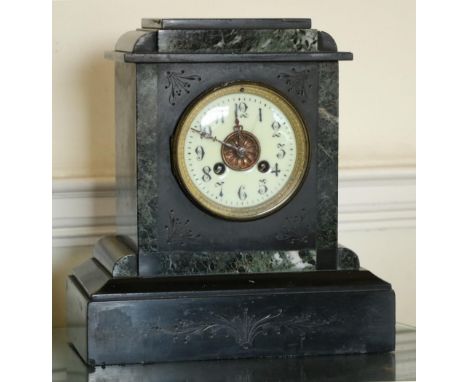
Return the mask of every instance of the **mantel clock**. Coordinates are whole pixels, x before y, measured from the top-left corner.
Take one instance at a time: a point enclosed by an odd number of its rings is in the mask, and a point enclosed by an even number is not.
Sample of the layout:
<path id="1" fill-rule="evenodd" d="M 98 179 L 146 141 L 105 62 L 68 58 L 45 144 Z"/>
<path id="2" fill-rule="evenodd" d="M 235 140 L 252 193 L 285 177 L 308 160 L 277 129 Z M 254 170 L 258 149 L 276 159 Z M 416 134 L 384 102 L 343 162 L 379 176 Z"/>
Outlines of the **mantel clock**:
<path id="1" fill-rule="evenodd" d="M 183 360 L 381 352 L 394 350 L 394 294 L 390 285 L 359 266 L 357 254 L 337 244 L 338 144 L 338 61 L 352 59 L 352 53 L 339 52 L 331 35 L 311 28 L 310 19 L 143 19 L 141 28 L 124 34 L 107 57 L 115 62 L 117 235 L 104 237 L 95 245 L 92 258 L 72 272 L 67 282 L 70 341 L 87 363 L 99 365 Z"/>

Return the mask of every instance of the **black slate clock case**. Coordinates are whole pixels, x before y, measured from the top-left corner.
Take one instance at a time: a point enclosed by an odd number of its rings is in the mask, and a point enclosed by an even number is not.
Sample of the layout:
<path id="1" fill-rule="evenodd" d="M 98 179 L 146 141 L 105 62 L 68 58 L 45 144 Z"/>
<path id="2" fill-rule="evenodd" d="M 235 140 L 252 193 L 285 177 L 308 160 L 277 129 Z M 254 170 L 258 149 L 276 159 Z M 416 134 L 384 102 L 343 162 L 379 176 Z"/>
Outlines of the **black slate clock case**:
<path id="1" fill-rule="evenodd" d="M 350 53 L 337 52 L 336 45 L 329 34 L 312 29 L 308 19 L 168 20 L 144 19 L 141 29 L 124 34 L 108 57 L 115 61 L 116 114 L 117 236 L 105 237 L 96 244 L 92 259 L 76 269 L 68 280 L 69 334 L 73 345 L 86 362 L 93 364 L 131 363 L 176 360 L 390 351 L 394 346 L 394 294 L 389 284 L 360 268 L 357 255 L 337 244 L 338 109 L 338 61 L 353 59 Z M 255 82 L 270 87 L 285 97 L 297 110 L 305 123 L 310 144 L 308 169 L 301 186 L 292 199 L 278 211 L 256 220 L 238 222 L 215 217 L 202 209 L 186 195 L 173 171 L 171 139 L 182 115 L 197 98 L 214 88 L 237 81 Z"/>
<path id="2" fill-rule="evenodd" d="M 154 275 L 153 269 L 160 270 L 161 259 L 153 255 L 160 252 L 172 257 L 175 253 L 190 256 L 193 252 L 210 251 L 215 252 L 316 249 L 317 211 L 317 159 L 315 155 L 317 138 L 318 63 L 269 63 L 267 71 L 264 63 L 175 63 L 137 67 L 137 98 L 146 100 L 139 110 L 138 124 L 142 126 L 137 135 L 137 147 L 144 147 L 137 156 L 140 161 L 139 169 L 144 172 L 144 179 L 138 179 L 137 193 L 140 198 L 137 202 L 145 205 L 145 211 L 141 210 L 137 239 L 140 250 L 140 271 L 145 275 Z M 301 188 L 285 206 L 276 212 L 260 219 L 239 222 L 216 217 L 203 210 L 186 195 L 173 172 L 170 139 L 179 120 L 188 106 L 202 94 L 225 83 L 235 81 L 250 81 L 266 85 L 286 95 L 302 116 L 308 131 L 311 149 L 309 155 L 310 163 Z M 185 93 L 170 104 L 166 86 L 157 86 L 157 78 L 164 84 L 169 73 L 195 79 L 187 83 L 190 93 Z M 291 71 L 291 66 L 300 73 L 307 73 L 307 92 L 302 95 L 287 91 L 288 85 L 280 74 Z M 159 174 L 149 179 L 148 172 Z M 180 221 L 179 227 L 174 225 L 174 221 Z M 129 214 L 137 214 L 137 208 Z"/>

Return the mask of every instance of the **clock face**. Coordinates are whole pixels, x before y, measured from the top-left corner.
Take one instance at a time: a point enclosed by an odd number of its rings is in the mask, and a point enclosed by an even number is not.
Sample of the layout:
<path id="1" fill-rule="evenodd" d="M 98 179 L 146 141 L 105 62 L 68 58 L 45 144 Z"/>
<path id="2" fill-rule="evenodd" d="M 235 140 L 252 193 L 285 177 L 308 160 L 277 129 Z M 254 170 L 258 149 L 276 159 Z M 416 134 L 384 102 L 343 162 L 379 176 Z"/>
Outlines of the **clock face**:
<path id="1" fill-rule="evenodd" d="M 246 220 L 258 218 L 276 210 L 285 204 L 293 195 L 300 185 L 307 169 L 309 148 L 307 133 L 301 118 L 291 104 L 275 91 L 261 85 L 250 83 L 237 83 L 213 90 L 199 99 L 186 112 L 177 128 L 174 140 L 174 162 L 179 180 L 193 200 L 212 213 L 223 218 L 235 220 Z"/>

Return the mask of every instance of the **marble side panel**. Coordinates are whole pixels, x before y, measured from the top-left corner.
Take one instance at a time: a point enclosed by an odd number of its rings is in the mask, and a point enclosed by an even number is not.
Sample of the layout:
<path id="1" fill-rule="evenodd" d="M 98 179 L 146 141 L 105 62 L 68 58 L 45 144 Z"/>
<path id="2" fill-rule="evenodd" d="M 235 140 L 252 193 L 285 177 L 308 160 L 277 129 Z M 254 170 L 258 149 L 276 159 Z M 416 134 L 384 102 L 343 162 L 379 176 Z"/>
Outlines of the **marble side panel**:
<path id="1" fill-rule="evenodd" d="M 137 180 L 138 188 L 137 192 L 138 204 L 138 214 L 137 212 L 139 247 L 138 255 L 140 259 L 142 254 L 141 247 L 144 245 L 146 251 L 152 253 L 157 253 L 158 249 L 156 244 L 158 240 L 160 233 L 157 228 L 158 204 L 159 179 L 158 172 L 159 165 L 156 154 L 158 150 L 158 130 L 156 129 L 159 110 L 156 90 L 159 85 L 158 78 L 154 65 L 137 65 L 137 102 L 136 106 L 137 110 Z"/>
<path id="2" fill-rule="evenodd" d="M 116 220 L 117 230 L 117 234 L 129 237 L 136 247 L 138 243 L 137 234 L 137 211 L 136 152 L 136 65 L 115 62 L 115 91 L 116 149 L 116 182 L 117 216 Z"/>
<path id="3" fill-rule="evenodd" d="M 317 174 L 318 180 L 317 185 L 318 207 L 317 248 L 319 255 L 321 250 L 327 251 L 330 253 L 336 253 L 337 244 L 338 184 L 338 62 L 324 62 L 319 64 L 319 87 L 318 108 L 319 116 L 318 120 L 317 169 Z"/>
<path id="4" fill-rule="evenodd" d="M 311 249 L 304 249 L 296 251 L 250 251 L 212 252 L 164 252 L 158 253 L 158 266 L 157 273 L 162 276 L 189 275 L 252 273 L 279 272 L 299 272 L 316 271 L 316 251 Z M 360 266 L 358 256 L 352 251 L 344 246 L 337 249 L 337 270 L 358 270 Z"/>
<path id="5" fill-rule="evenodd" d="M 318 43 L 318 30 L 309 29 L 242 30 L 236 29 L 220 29 L 218 30 L 162 30 L 158 32 L 158 51 L 162 53 L 238 53 L 261 52 L 265 53 L 280 52 L 312 52 L 317 51 Z"/>
<path id="6" fill-rule="evenodd" d="M 338 62 L 324 62 L 319 64 L 318 118 L 317 139 L 317 259 L 317 265 L 319 269 L 335 269 L 339 266 L 337 256 L 338 194 Z"/>
<path id="7" fill-rule="evenodd" d="M 161 275 L 189 275 L 239 273 L 289 272 L 311 271 L 315 270 L 315 250 L 301 250 L 299 251 L 242 251 L 220 252 L 189 252 L 169 253 L 165 252 L 159 254 L 160 268 L 158 271 Z"/>

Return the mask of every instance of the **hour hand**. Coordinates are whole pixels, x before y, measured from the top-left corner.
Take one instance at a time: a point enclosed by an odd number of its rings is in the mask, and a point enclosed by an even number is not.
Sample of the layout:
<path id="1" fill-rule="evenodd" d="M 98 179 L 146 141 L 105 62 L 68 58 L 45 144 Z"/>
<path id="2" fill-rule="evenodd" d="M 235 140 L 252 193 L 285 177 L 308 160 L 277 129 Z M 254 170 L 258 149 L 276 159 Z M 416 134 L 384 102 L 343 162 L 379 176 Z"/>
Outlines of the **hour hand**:
<path id="1" fill-rule="evenodd" d="M 192 130 L 200 135 L 201 137 L 202 138 L 214 140 L 213 138 L 217 139 L 215 138 L 217 137 L 212 137 L 211 133 L 211 129 L 210 132 L 203 131 L 199 130 L 196 129 L 191 127 L 191 131 Z"/>
<path id="2" fill-rule="evenodd" d="M 216 137 L 214 137 L 211 135 L 211 131 L 208 133 L 204 131 L 198 130 L 194 128 L 191 127 L 191 130 L 199 134 L 201 136 L 202 140 L 203 138 L 208 139 L 215 141 L 216 139 Z"/>
<path id="3" fill-rule="evenodd" d="M 220 140 L 215 136 L 213 136 L 202 131 L 192 128 L 190 129 L 200 134 L 201 138 L 212 140 L 212 141 L 217 142 L 225 146 L 233 149 L 237 151 L 238 149 L 238 147 L 236 146 Z"/>

